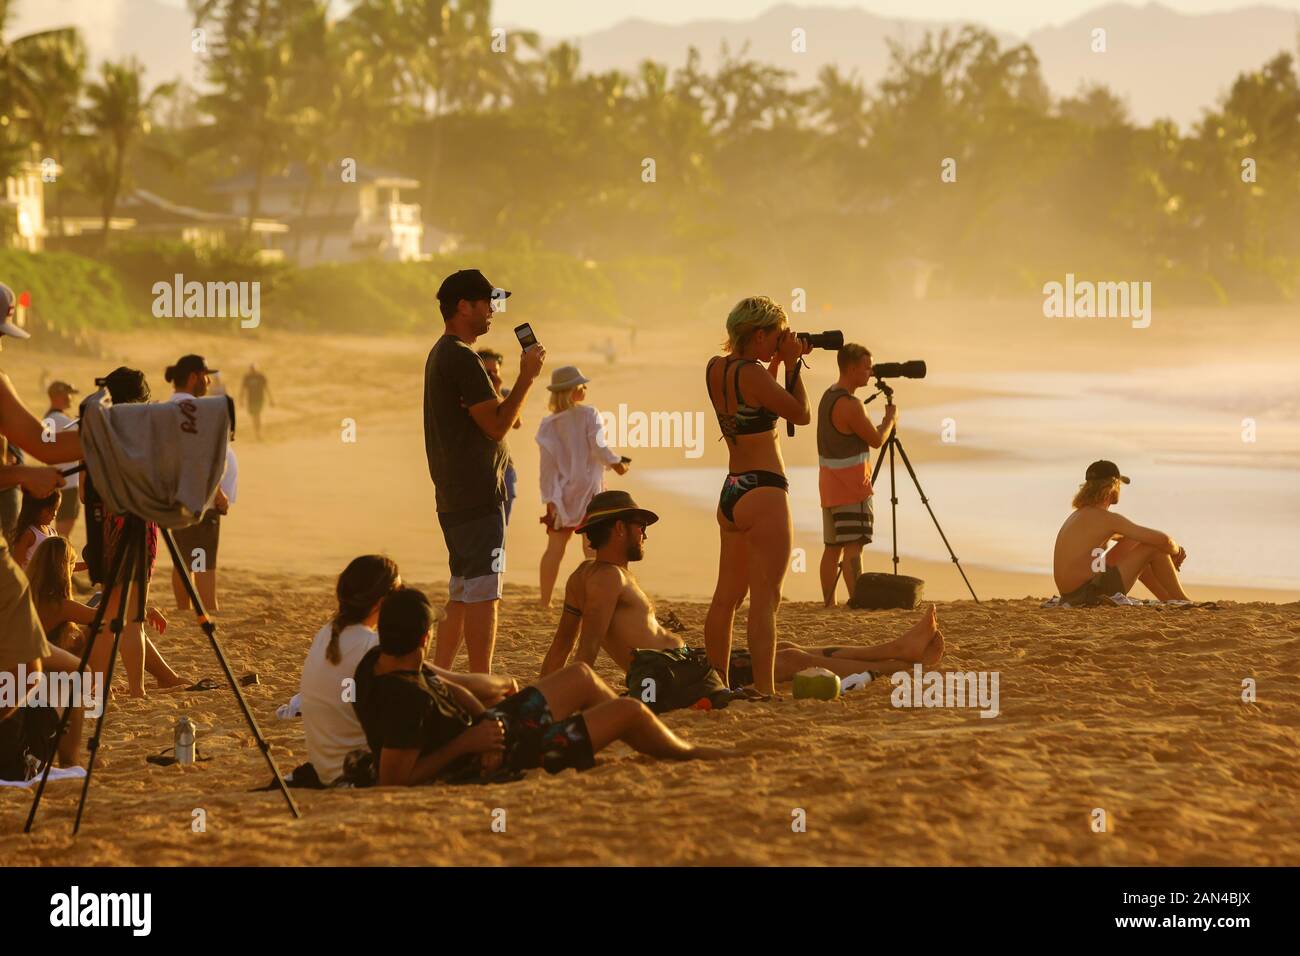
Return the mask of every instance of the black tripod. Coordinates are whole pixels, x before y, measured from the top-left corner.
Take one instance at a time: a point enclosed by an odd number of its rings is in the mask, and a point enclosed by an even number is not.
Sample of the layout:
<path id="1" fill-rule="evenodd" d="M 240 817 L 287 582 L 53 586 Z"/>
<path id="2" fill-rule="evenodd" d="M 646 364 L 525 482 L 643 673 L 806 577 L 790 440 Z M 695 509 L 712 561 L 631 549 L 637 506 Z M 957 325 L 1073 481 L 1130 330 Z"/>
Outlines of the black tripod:
<path id="1" fill-rule="evenodd" d="M 132 621 L 145 622 L 148 575 L 146 522 L 134 515 L 128 515 L 114 549 L 103 589 L 103 597 L 97 609 L 80 663 L 83 680 L 89 677 L 87 666 L 96 640 L 103 625 L 110 594 L 120 588 L 120 600 L 110 625 L 113 640 L 100 695 L 100 711 L 93 734 L 88 743 L 88 762 L 73 829 L 74 835 L 78 832 L 91 781 L 108 708 L 108 701 L 129 601 L 135 597 L 135 612 Z M 233 691 L 248 724 L 294 817 L 299 818 L 301 814 L 282 777 L 223 651 L 217 640 L 215 624 L 209 619 L 195 588 L 188 566 L 183 560 L 170 530 L 162 528 L 160 532 L 195 610 L 196 616 Z M 67 701 L 23 832 L 31 831 L 60 741 L 65 733 L 72 711 L 72 703 Z"/>
<path id="2" fill-rule="evenodd" d="M 918 493 L 943 541 L 953 562 L 956 566 L 973 598 L 980 603 L 946 536 L 943 531 L 905 451 L 895 428 L 882 448 L 871 477 L 873 488 L 886 458 L 884 452 L 888 448 L 890 486 L 892 549 L 893 574 L 897 575 L 899 561 L 898 548 L 897 519 L 896 515 L 898 502 L 895 485 L 895 451 L 902 460 Z M 885 394 L 887 406 L 892 406 L 893 389 L 883 381 L 877 380 L 878 392 L 867 398 L 863 404 L 868 404 L 880 394 Z"/>

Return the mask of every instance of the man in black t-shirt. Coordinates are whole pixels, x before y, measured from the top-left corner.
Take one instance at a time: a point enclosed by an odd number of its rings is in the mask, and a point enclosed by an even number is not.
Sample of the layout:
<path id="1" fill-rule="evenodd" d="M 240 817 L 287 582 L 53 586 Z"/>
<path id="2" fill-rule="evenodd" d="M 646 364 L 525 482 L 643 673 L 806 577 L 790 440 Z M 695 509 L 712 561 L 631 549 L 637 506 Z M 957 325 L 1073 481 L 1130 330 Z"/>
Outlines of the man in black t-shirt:
<path id="1" fill-rule="evenodd" d="M 379 646 L 369 651 L 357 666 L 354 708 L 378 765 L 378 785 L 401 786 L 468 777 L 488 778 L 500 773 L 513 774 L 540 766 L 555 774 L 570 766 L 581 771 L 594 765 L 594 754 L 618 739 L 639 752 L 663 759 L 716 759 L 734 752 L 691 745 L 674 734 L 640 700 L 618 696 L 585 663 L 567 665 L 487 710 L 469 690 L 422 668 L 435 613 L 424 593 L 404 587 L 386 597 L 378 616 Z"/>
<path id="2" fill-rule="evenodd" d="M 490 673 L 505 559 L 505 470 L 511 458 L 503 439 L 517 419 L 521 404 L 543 365 L 545 352 L 539 344 L 531 347 L 521 356 L 519 376 L 508 398 L 501 398 L 471 345 L 490 328 L 494 302 L 511 294 L 493 286 L 478 270 L 461 270 L 446 278 L 437 293 L 446 332 L 430 350 L 425 367 L 424 418 L 426 457 L 435 489 L 439 521 L 449 553 L 450 578 L 447 614 L 439 629 L 434 664 L 450 670 L 464 633 L 471 672 Z"/>

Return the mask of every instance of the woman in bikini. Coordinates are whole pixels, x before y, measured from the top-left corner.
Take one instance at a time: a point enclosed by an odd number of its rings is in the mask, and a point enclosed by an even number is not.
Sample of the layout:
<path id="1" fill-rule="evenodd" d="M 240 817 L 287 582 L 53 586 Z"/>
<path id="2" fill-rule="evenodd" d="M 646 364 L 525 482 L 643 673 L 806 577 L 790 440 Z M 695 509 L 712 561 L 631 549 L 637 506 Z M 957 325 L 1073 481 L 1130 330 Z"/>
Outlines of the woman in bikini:
<path id="1" fill-rule="evenodd" d="M 776 620 L 783 580 L 790 561 L 793 532 L 786 479 L 775 425 L 780 417 L 798 425 L 808 425 L 812 415 L 803 382 L 798 380 L 790 392 L 777 380 L 781 365 L 792 371 L 810 347 L 788 329 L 785 311 L 770 298 L 760 296 L 743 299 L 728 315 L 726 353 L 712 357 L 706 368 L 707 389 L 729 449 L 729 473 L 723 485 L 717 512 L 721 541 L 718 581 L 705 624 L 705 643 L 710 663 L 727 681 L 735 613 L 748 591 L 750 601 L 746 629 L 755 690 L 767 696 L 775 693 Z"/>

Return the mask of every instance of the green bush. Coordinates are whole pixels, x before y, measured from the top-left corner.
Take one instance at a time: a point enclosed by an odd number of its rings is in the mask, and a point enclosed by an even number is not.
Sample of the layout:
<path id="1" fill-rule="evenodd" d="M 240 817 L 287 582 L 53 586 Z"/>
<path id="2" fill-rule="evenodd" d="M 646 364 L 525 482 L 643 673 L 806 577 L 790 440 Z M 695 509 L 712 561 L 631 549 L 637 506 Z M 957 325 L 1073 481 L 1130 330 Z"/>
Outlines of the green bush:
<path id="1" fill-rule="evenodd" d="M 31 296 L 31 317 L 33 326 L 74 332 L 126 328 L 141 317 L 128 305 L 116 272 L 105 264 L 73 254 L 54 252 L 31 253 L 10 249 L 0 249 L 0 281 L 7 283 L 18 295 L 27 290 Z"/>

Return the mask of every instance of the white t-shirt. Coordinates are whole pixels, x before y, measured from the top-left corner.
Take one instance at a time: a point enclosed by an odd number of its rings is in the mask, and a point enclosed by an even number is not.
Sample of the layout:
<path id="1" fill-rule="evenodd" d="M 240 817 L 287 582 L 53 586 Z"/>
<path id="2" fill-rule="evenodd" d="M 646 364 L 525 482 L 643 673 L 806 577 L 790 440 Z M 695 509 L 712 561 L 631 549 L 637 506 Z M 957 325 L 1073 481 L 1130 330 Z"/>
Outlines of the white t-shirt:
<path id="1" fill-rule="evenodd" d="M 339 637 L 340 662 L 332 665 L 326 658 L 326 650 L 330 639 L 331 625 L 327 624 L 315 635 L 304 664 L 300 686 L 301 705 L 308 756 L 322 782 L 330 784 L 342 774 L 344 757 L 352 750 L 367 748 L 367 740 L 350 701 L 356 697 L 354 692 L 344 699 L 344 680 L 353 678 L 359 662 L 367 652 L 378 644 L 378 633 L 359 623 L 343 628 Z"/>
<path id="2" fill-rule="evenodd" d="M 237 483 L 238 469 L 237 460 L 232 447 L 228 442 L 226 450 L 226 463 L 220 483 L 220 488 L 227 498 L 230 505 L 235 504 L 237 497 Z M 176 403 L 187 400 L 194 401 L 196 397 L 189 393 L 177 391 L 171 396 L 170 401 Z"/>
<path id="3" fill-rule="evenodd" d="M 54 423 L 56 434 L 78 427 L 70 417 L 62 411 L 51 409 L 45 417 Z M 76 490 L 79 484 L 80 473 L 76 473 L 65 478 L 65 484 L 63 490 L 64 494 L 76 494 Z M 60 470 L 64 470 L 81 465 L 80 461 L 57 465 Z"/>

